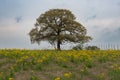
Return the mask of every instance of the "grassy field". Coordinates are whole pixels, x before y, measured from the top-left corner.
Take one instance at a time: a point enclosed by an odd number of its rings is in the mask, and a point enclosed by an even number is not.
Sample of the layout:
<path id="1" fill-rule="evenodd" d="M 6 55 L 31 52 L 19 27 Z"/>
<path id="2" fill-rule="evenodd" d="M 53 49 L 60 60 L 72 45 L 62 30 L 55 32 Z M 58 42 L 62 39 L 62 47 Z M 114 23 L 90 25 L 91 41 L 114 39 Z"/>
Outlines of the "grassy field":
<path id="1" fill-rule="evenodd" d="M 67 50 L 62 51 L 46 50 L 24 50 L 12 49 L 14 50 L 6 49 L 1 49 L 0 52 L 0 80 L 120 80 L 120 51 L 111 50 L 107 50 L 103 51 L 102 50 L 96 51 L 89 51 L 85 50 L 81 51 Z"/>

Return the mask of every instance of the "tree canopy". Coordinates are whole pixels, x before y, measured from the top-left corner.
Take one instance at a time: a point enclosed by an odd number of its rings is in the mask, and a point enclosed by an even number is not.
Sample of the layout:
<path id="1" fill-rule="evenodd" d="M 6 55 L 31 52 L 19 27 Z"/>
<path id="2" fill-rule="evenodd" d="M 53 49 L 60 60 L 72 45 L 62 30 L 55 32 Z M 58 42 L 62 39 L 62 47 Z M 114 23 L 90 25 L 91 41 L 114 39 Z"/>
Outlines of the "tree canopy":
<path id="1" fill-rule="evenodd" d="M 60 50 L 61 50 L 61 49 L 60 45 L 66 42 L 81 43 L 81 42 L 83 43 L 87 42 L 92 39 L 91 37 L 86 35 L 87 34 L 87 30 L 86 29 L 83 25 L 76 21 L 74 20 L 76 19 L 74 15 L 73 16 L 72 12 L 66 9 L 50 9 L 50 10 L 45 12 L 45 13 L 40 15 L 36 20 L 35 26 L 29 33 L 30 39 L 32 43 L 38 43 L 38 44 L 42 41 L 47 41 L 52 45 L 56 45 L 57 49 Z"/>

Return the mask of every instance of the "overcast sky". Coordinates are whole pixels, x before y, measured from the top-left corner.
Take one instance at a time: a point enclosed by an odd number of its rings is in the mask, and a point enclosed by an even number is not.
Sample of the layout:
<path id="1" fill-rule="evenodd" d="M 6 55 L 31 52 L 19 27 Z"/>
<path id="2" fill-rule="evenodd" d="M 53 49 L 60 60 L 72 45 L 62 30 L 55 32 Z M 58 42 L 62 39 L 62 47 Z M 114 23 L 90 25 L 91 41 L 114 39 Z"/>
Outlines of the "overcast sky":
<path id="1" fill-rule="evenodd" d="M 45 42 L 41 43 L 41 45 L 31 44 L 30 41 L 28 34 L 30 30 L 34 27 L 34 24 L 39 15 L 50 9 L 59 8 L 68 9 L 77 17 L 77 21 L 78 21 L 83 25 L 85 26 L 88 32 L 88 36 L 89 35 L 93 37 L 93 41 L 90 42 L 93 43 L 120 43 L 120 0 L 0 0 L 0 48 L 25 48 L 29 49 L 39 48 L 44 49 L 50 47 L 50 45 L 49 44 Z"/>

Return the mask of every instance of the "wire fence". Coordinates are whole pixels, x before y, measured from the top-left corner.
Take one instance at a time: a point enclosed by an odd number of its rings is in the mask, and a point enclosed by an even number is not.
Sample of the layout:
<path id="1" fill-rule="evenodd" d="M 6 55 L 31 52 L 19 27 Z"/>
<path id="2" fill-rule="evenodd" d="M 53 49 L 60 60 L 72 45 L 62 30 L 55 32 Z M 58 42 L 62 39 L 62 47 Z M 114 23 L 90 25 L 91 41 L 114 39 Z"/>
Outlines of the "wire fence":
<path id="1" fill-rule="evenodd" d="M 116 50 L 120 50 L 120 44 L 116 44 L 108 43 L 101 43 L 97 44 L 91 43 L 93 44 L 85 44 L 86 48 L 88 46 L 96 46 L 102 50 L 109 50 L 107 49 Z"/>

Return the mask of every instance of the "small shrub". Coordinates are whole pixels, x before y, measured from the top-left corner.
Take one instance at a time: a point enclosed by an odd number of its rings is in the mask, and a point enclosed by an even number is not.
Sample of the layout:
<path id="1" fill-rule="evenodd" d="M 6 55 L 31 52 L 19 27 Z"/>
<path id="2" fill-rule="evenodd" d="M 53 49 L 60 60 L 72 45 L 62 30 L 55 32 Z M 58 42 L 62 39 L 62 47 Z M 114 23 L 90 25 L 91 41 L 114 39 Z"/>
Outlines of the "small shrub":
<path id="1" fill-rule="evenodd" d="M 101 49 L 96 46 L 88 46 L 84 49 L 89 50 L 99 50 Z"/>

